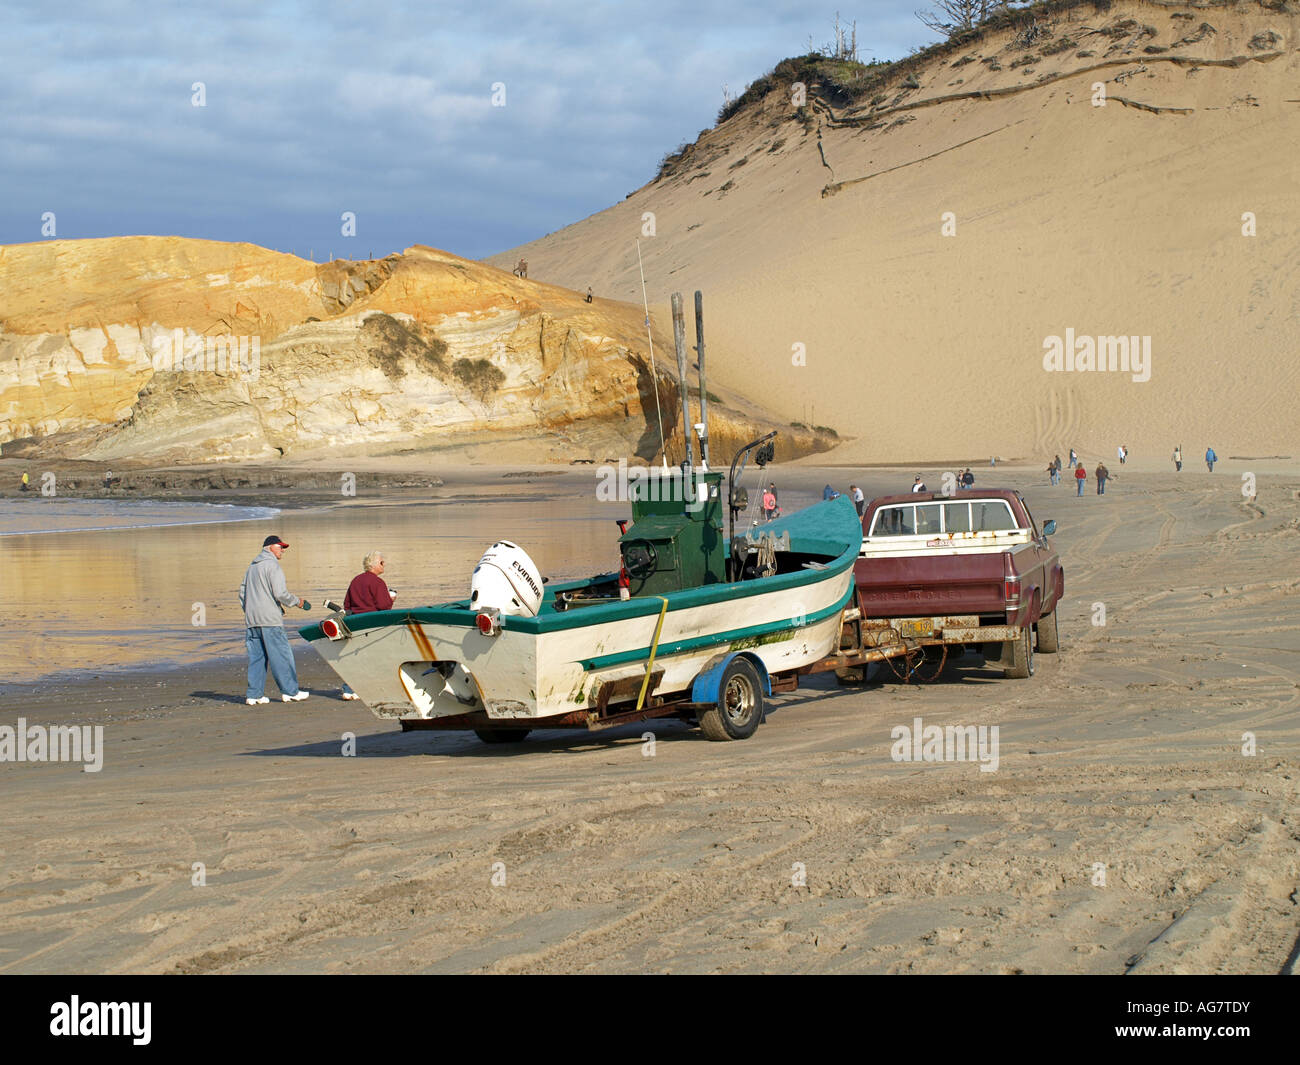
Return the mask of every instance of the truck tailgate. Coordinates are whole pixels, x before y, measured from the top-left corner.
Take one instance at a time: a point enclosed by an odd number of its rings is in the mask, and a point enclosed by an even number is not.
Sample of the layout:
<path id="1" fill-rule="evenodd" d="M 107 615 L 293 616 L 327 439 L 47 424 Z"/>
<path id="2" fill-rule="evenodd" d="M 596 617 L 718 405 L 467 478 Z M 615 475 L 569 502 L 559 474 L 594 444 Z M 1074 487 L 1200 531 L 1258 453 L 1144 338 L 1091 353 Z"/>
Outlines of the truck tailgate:
<path id="1" fill-rule="evenodd" d="M 881 618 L 932 615 L 1005 614 L 1003 551 L 982 554 L 942 555 L 865 558 L 856 563 L 855 576 L 863 616 Z"/>

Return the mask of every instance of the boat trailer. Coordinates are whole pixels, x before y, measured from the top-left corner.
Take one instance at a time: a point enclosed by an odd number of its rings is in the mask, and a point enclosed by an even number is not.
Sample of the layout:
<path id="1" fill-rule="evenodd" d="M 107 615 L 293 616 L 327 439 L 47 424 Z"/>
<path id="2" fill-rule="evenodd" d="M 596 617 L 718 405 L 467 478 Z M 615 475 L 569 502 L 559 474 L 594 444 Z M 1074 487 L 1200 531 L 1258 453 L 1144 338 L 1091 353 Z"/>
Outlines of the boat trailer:
<path id="1" fill-rule="evenodd" d="M 526 720 L 489 718 L 483 711 L 429 719 L 399 719 L 402 731 L 445 730 L 512 733 L 524 729 L 582 728 L 598 731 L 661 717 L 677 717 L 690 722 L 719 706 L 716 681 L 729 662 L 744 652 L 722 653 L 689 690 L 664 696 L 654 693 L 665 672 L 655 668 L 653 648 L 644 675 L 608 682 L 599 688 L 593 705 L 559 715 Z M 834 671 L 842 685 L 862 683 L 868 665 L 884 661 L 904 683 L 933 680 L 940 674 L 947 657 L 947 647 L 902 634 L 888 619 L 863 619 L 855 590 L 851 603 L 843 612 L 839 650 L 815 662 L 790 670 L 769 675 L 753 657 L 750 661 L 758 665 L 771 695 L 797 692 L 801 677 Z M 941 649 L 936 659 L 932 649 L 937 646 Z M 707 691 L 712 697 L 698 698 Z"/>

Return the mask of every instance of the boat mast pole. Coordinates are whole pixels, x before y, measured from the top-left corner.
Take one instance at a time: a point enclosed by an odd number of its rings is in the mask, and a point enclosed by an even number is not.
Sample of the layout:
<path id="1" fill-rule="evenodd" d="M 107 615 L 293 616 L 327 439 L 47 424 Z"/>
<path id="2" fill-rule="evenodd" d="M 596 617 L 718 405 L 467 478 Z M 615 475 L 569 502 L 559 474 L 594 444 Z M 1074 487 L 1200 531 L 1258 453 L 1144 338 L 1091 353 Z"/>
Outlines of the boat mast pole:
<path id="1" fill-rule="evenodd" d="M 706 380 L 704 333 L 702 299 L 702 292 L 698 289 L 695 293 L 695 320 L 697 340 L 696 348 L 698 363 L 701 421 L 700 441 L 702 466 L 707 471 L 709 467 L 708 414 L 708 406 Z"/>
<path id="2" fill-rule="evenodd" d="M 679 384 L 683 418 L 683 425 L 686 453 L 686 468 L 694 469 L 694 454 L 691 435 L 691 426 L 686 357 L 685 327 L 681 293 L 673 293 L 671 298 L 674 338 L 678 368 Z"/>
<path id="3" fill-rule="evenodd" d="M 636 242 L 639 269 L 643 294 L 643 303 L 649 350 L 649 357 L 655 400 L 659 433 L 661 442 L 663 469 L 667 471 L 669 467 L 657 379 L 657 372 L 653 349 L 653 343 L 651 325 L 641 253 L 640 253 L 639 238 Z"/>

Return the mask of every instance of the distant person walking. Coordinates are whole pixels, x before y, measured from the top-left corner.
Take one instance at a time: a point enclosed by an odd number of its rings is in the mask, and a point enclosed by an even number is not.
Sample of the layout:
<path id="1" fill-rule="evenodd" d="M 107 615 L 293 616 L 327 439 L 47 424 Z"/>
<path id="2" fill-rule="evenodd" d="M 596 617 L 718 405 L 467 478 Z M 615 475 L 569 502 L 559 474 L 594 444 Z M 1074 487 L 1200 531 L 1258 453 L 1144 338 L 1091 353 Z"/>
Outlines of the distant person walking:
<path id="1" fill-rule="evenodd" d="M 764 520 L 769 521 L 773 520 L 777 515 L 777 499 L 773 489 L 770 487 L 763 492 L 761 503 L 762 507 Z"/>
<path id="2" fill-rule="evenodd" d="M 363 570 L 351 581 L 344 600 L 344 610 L 348 615 L 359 614 L 391 609 L 397 593 L 389 589 L 383 578 L 386 564 L 382 551 L 374 550 L 363 558 Z M 360 697 L 345 684 L 342 693 L 343 700 L 355 700 Z"/>
<path id="3" fill-rule="evenodd" d="M 1126 464 L 1127 450 L 1123 445 L 1117 447 L 1117 457 L 1121 465 L 1122 464 Z"/>
<path id="4" fill-rule="evenodd" d="M 865 496 L 861 489 L 854 485 L 850 485 L 850 496 L 860 519 L 864 515 L 866 506 Z"/>
<path id="5" fill-rule="evenodd" d="M 1205 459 L 1207 466 L 1209 472 L 1213 472 L 1214 463 L 1217 461 L 1217 456 L 1212 447 L 1206 449 Z"/>
<path id="6" fill-rule="evenodd" d="M 970 467 L 967 467 L 960 480 L 961 484 L 963 488 L 970 488 L 975 484 L 975 479 Z"/>
<path id="7" fill-rule="evenodd" d="M 911 488 L 911 493 L 920 493 L 928 491 L 927 487 L 922 480 L 920 475 L 917 475 Z"/>
<path id="8" fill-rule="evenodd" d="M 585 297 L 585 302 L 589 304 L 593 302 L 593 292 L 591 287 L 589 286 L 586 292 Z"/>
<path id="9" fill-rule="evenodd" d="M 29 474 L 24 470 L 20 482 L 20 491 L 25 492 L 29 491 Z"/>
<path id="10" fill-rule="evenodd" d="M 246 647 L 249 659 L 246 704 L 251 705 L 270 702 L 264 693 L 268 664 L 284 701 L 298 701 L 308 698 L 310 693 L 299 688 L 292 652 L 283 627 L 283 615 L 286 607 L 300 607 L 306 612 L 311 604 L 290 593 L 279 561 L 289 544 L 273 534 L 264 540 L 263 548 L 248 567 L 239 590 L 239 603 L 244 612 L 246 628 Z"/>
<path id="11" fill-rule="evenodd" d="M 1099 463 L 1095 471 L 1095 475 L 1097 483 L 1097 495 L 1105 494 L 1105 484 L 1110 475 L 1108 470 L 1103 463 Z"/>
<path id="12" fill-rule="evenodd" d="M 1077 497 L 1081 497 L 1083 494 L 1084 485 L 1087 479 L 1087 473 L 1081 463 L 1074 466 L 1074 476 L 1076 480 L 1077 488 Z"/>
<path id="13" fill-rule="evenodd" d="M 1048 467 L 1046 468 L 1049 475 L 1049 481 L 1051 485 L 1057 485 L 1059 482 L 1059 472 L 1054 461 L 1049 461 Z"/>
<path id="14" fill-rule="evenodd" d="M 522 279 L 527 279 L 528 265 L 526 260 L 521 258 L 516 265 L 513 272 L 516 276 Z"/>
<path id="15" fill-rule="evenodd" d="M 106 472 L 104 479 L 104 487 L 108 489 L 112 489 L 113 475 L 111 470 Z"/>
<path id="16" fill-rule="evenodd" d="M 1072 447 L 1069 452 L 1069 465 L 1071 469 L 1075 469 L 1077 465 L 1077 453 Z"/>
<path id="17" fill-rule="evenodd" d="M 1178 445 L 1174 450 L 1172 457 L 1176 467 L 1176 472 L 1180 472 L 1182 467 L 1183 458 L 1181 445 Z"/>

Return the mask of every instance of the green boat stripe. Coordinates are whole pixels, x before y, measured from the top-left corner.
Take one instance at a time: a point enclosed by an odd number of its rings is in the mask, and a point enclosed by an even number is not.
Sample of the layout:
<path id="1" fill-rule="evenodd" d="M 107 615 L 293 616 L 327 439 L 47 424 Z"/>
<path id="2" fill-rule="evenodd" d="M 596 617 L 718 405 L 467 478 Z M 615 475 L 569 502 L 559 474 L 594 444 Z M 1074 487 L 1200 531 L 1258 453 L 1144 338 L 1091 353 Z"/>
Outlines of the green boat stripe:
<path id="1" fill-rule="evenodd" d="M 842 611 L 852 596 L 854 587 L 850 584 L 843 597 L 831 607 L 807 616 L 803 622 L 795 624 L 792 618 L 723 632 L 714 633 L 666 644 L 660 644 L 656 655 L 660 658 L 787 631 L 793 631 L 825 620 Z M 648 645 L 642 648 L 583 660 L 579 663 L 585 671 L 600 670 L 646 660 L 651 652 Z"/>

